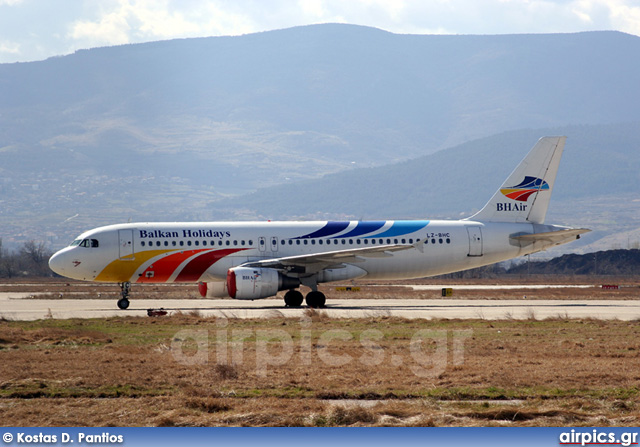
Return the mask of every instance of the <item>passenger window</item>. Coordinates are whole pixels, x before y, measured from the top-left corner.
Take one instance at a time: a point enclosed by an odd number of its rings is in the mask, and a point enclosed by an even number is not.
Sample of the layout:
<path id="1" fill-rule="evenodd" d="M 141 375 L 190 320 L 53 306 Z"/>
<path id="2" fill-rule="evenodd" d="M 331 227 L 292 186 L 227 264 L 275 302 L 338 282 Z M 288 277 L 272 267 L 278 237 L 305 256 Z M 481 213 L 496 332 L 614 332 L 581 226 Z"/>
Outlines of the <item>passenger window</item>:
<path id="1" fill-rule="evenodd" d="M 238 245 L 238 241 L 236 240 L 234 240 L 233 243 L 234 246 L 237 246 Z"/>
<path id="2" fill-rule="evenodd" d="M 304 241 L 304 245 L 307 245 L 308 244 L 308 240 L 306 238 Z"/>
<path id="3" fill-rule="evenodd" d="M 230 241 L 228 239 L 226 242 L 227 247 L 228 246 L 230 245 Z M 264 244 L 264 241 L 261 241 L 261 244 Z"/>
<path id="4" fill-rule="evenodd" d="M 288 242 L 289 245 L 292 245 L 293 243 L 294 242 L 290 239 Z"/>
<path id="5" fill-rule="evenodd" d="M 199 241 L 196 240 L 195 242 L 195 246 L 199 246 Z"/>
<path id="6" fill-rule="evenodd" d="M 361 240 L 359 239 L 357 239 L 356 242 L 357 245 L 360 245 L 361 244 Z"/>
<path id="7" fill-rule="evenodd" d="M 300 245 L 300 240 L 296 240 L 296 244 L 299 245 Z"/>
<path id="8" fill-rule="evenodd" d="M 372 245 L 376 243 L 375 239 L 371 239 L 371 243 Z"/>
<path id="9" fill-rule="evenodd" d="M 443 243 L 443 239 L 440 238 L 439 241 L 440 245 L 441 244 Z"/>
<path id="10" fill-rule="evenodd" d="M 242 240 L 241 243 L 242 246 L 246 245 L 245 244 L 245 240 Z"/>
<path id="11" fill-rule="evenodd" d="M 364 244 L 367 245 L 368 243 L 368 239 L 364 239 Z"/>
<path id="12" fill-rule="evenodd" d="M 176 242 L 174 239 L 172 242 L 172 246 L 176 246 Z"/>
<path id="13" fill-rule="evenodd" d="M 398 239 L 394 239 L 394 244 L 398 244 Z"/>
<path id="14" fill-rule="evenodd" d="M 446 241 L 447 244 L 450 244 L 451 241 L 450 238 L 447 238 Z"/>
<path id="15" fill-rule="evenodd" d="M 319 245 L 323 245 L 323 240 L 321 239 L 319 239 L 318 243 Z"/>
<path id="16" fill-rule="evenodd" d="M 184 246 L 184 241 L 180 241 L 179 244 L 180 246 Z"/>
<path id="17" fill-rule="evenodd" d="M 410 245 L 411 244 L 413 244 L 413 240 L 411 237 L 409 240 Z"/>
<path id="18" fill-rule="evenodd" d="M 145 241 L 141 241 L 141 246 L 144 247 L 145 245 Z"/>
<path id="19" fill-rule="evenodd" d="M 202 243 L 203 246 L 207 246 L 207 242 L 205 239 Z"/>
<path id="20" fill-rule="evenodd" d="M 312 245 L 315 245 L 316 242 L 315 239 L 312 239 L 311 242 Z"/>
<path id="21" fill-rule="evenodd" d="M 169 245 L 168 241 L 165 240 L 164 242 L 164 246 L 168 246 Z"/>
<path id="22" fill-rule="evenodd" d="M 431 240 L 432 244 L 435 244 L 436 242 L 435 238 L 434 238 Z"/>

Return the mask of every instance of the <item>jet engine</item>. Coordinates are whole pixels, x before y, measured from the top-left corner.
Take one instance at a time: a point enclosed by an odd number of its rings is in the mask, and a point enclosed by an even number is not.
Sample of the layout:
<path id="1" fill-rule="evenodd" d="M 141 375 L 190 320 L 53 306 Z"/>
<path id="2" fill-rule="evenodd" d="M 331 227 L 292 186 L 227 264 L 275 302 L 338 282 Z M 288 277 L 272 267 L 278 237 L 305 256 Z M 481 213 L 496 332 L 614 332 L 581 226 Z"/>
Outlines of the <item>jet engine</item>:
<path id="1" fill-rule="evenodd" d="M 265 268 L 236 267 L 228 270 L 226 283 L 229 296 L 236 299 L 246 299 L 250 300 L 270 297 L 275 295 L 278 291 L 288 289 L 296 288 L 300 286 L 300 279 L 288 277 L 273 269 Z"/>
<path id="2" fill-rule="evenodd" d="M 198 288 L 200 295 L 204 298 L 216 298 L 229 297 L 227 286 L 225 281 L 214 282 L 198 282 Z"/>

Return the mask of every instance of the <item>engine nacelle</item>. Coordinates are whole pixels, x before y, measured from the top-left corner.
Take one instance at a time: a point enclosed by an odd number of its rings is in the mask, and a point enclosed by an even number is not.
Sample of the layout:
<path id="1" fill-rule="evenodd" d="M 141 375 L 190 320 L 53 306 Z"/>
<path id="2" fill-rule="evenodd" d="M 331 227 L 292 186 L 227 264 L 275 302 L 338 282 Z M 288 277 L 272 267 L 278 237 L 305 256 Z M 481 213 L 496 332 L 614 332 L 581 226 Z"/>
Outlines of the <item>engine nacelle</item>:
<path id="1" fill-rule="evenodd" d="M 198 282 L 198 289 L 201 296 L 205 298 L 214 298 L 229 297 L 226 281 L 219 281 L 215 282 Z"/>
<path id="2" fill-rule="evenodd" d="M 236 267 L 228 270 L 226 283 L 229 296 L 236 299 L 259 299 L 274 296 L 279 290 L 292 289 L 301 285 L 299 279 L 286 276 L 276 270 L 267 268 Z"/>

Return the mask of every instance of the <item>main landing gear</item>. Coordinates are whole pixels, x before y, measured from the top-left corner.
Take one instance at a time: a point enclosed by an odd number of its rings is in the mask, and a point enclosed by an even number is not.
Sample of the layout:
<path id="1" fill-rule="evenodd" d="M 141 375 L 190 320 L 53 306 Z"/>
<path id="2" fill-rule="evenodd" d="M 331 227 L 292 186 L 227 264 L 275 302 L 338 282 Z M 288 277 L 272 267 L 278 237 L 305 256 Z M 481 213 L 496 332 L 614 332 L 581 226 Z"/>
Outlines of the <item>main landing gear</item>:
<path id="1" fill-rule="evenodd" d="M 326 297 L 322 292 L 316 291 L 312 291 L 307 294 L 305 300 L 308 307 L 315 308 L 321 308 L 325 307 Z M 285 293 L 284 297 L 285 305 L 288 307 L 300 307 L 303 301 L 303 296 L 301 292 L 297 290 L 292 289 Z"/>
<path id="2" fill-rule="evenodd" d="M 121 289 L 121 294 L 122 298 L 117 302 L 118 307 L 123 310 L 128 308 L 130 303 L 128 297 L 130 292 L 130 288 L 131 286 L 130 282 L 122 282 L 124 283 L 119 283 L 119 285 Z"/>
<path id="3" fill-rule="evenodd" d="M 293 289 L 286 292 L 284 296 L 285 305 L 288 307 L 300 307 L 303 301 L 303 296 L 301 292 Z"/>

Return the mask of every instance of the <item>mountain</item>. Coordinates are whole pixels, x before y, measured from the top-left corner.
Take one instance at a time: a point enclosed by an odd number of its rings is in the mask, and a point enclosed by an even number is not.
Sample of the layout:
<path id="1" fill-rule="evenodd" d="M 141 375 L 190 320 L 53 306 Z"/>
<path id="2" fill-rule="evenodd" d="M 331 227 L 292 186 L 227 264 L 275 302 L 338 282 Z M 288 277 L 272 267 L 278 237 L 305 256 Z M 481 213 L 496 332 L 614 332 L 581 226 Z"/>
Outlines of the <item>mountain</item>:
<path id="1" fill-rule="evenodd" d="M 296 183 L 340 172 L 342 180 L 354 175 L 354 166 L 377 176 L 376 167 L 412 160 L 446 148 L 508 131 L 578 125 L 614 125 L 640 122 L 640 90 L 636 87 L 640 74 L 640 37 L 614 32 L 541 35 L 466 36 L 398 35 L 366 27 L 326 24 L 240 36 L 176 40 L 78 51 L 74 54 L 31 63 L 0 64 L 0 235 L 6 242 L 47 238 L 57 247 L 88 227 L 124 220 L 186 220 L 275 214 L 242 205 L 239 196 L 276 185 L 285 185 L 276 201 L 289 208 L 277 212 L 282 215 L 307 215 L 300 207 L 311 199 L 294 199 L 291 194 L 307 187 Z M 435 155 L 440 165 L 424 167 L 425 171 L 439 170 L 437 190 L 424 185 L 424 192 L 446 191 L 462 181 L 446 156 Z M 328 214 L 348 203 L 356 186 L 347 185 L 324 207 L 310 212 Z M 389 213 L 408 214 L 420 209 L 399 195 Z M 398 172 L 393 182 L 410 194 L 415 189 L 416 180 Z M 599 183 L 598 156 L 583 181 L 590 185 Z M 627 158 L 604 160 L 616 169 L 627 169 Z M 374 197 L 395 186 L 377 182 Z M 533 142 L 518 140 L 516 158 Z M 505 158 L 507 169 L 516 164 Z M 457 163 L 474 164 L 474 158 Z M 466 193 L 482 195 L 474 188 Z"/>
<path id="2" fill-rule="evenodd" d="M 552 203 L 614 195 L 640 197 L 640 122 L 635 123 L 593 126 L 572 126 L 508 132 L 468 142 L 458 146 L 404 162 L 374 168 L 354 169 L 312 180 L 263 188 L 249 195 L 214 202 L 210 205 L 219 210 L 238 208 L 253 210 L 255 218 L 281 218 L 320 216 L 326 209 L 336 214 L 368 218 L 392 217 L 396 218 L 455 217 L 462 213 L 468 216 L 481 208 L 540 137 L 547 135 L 568 135 L 555 188 Z"/>

